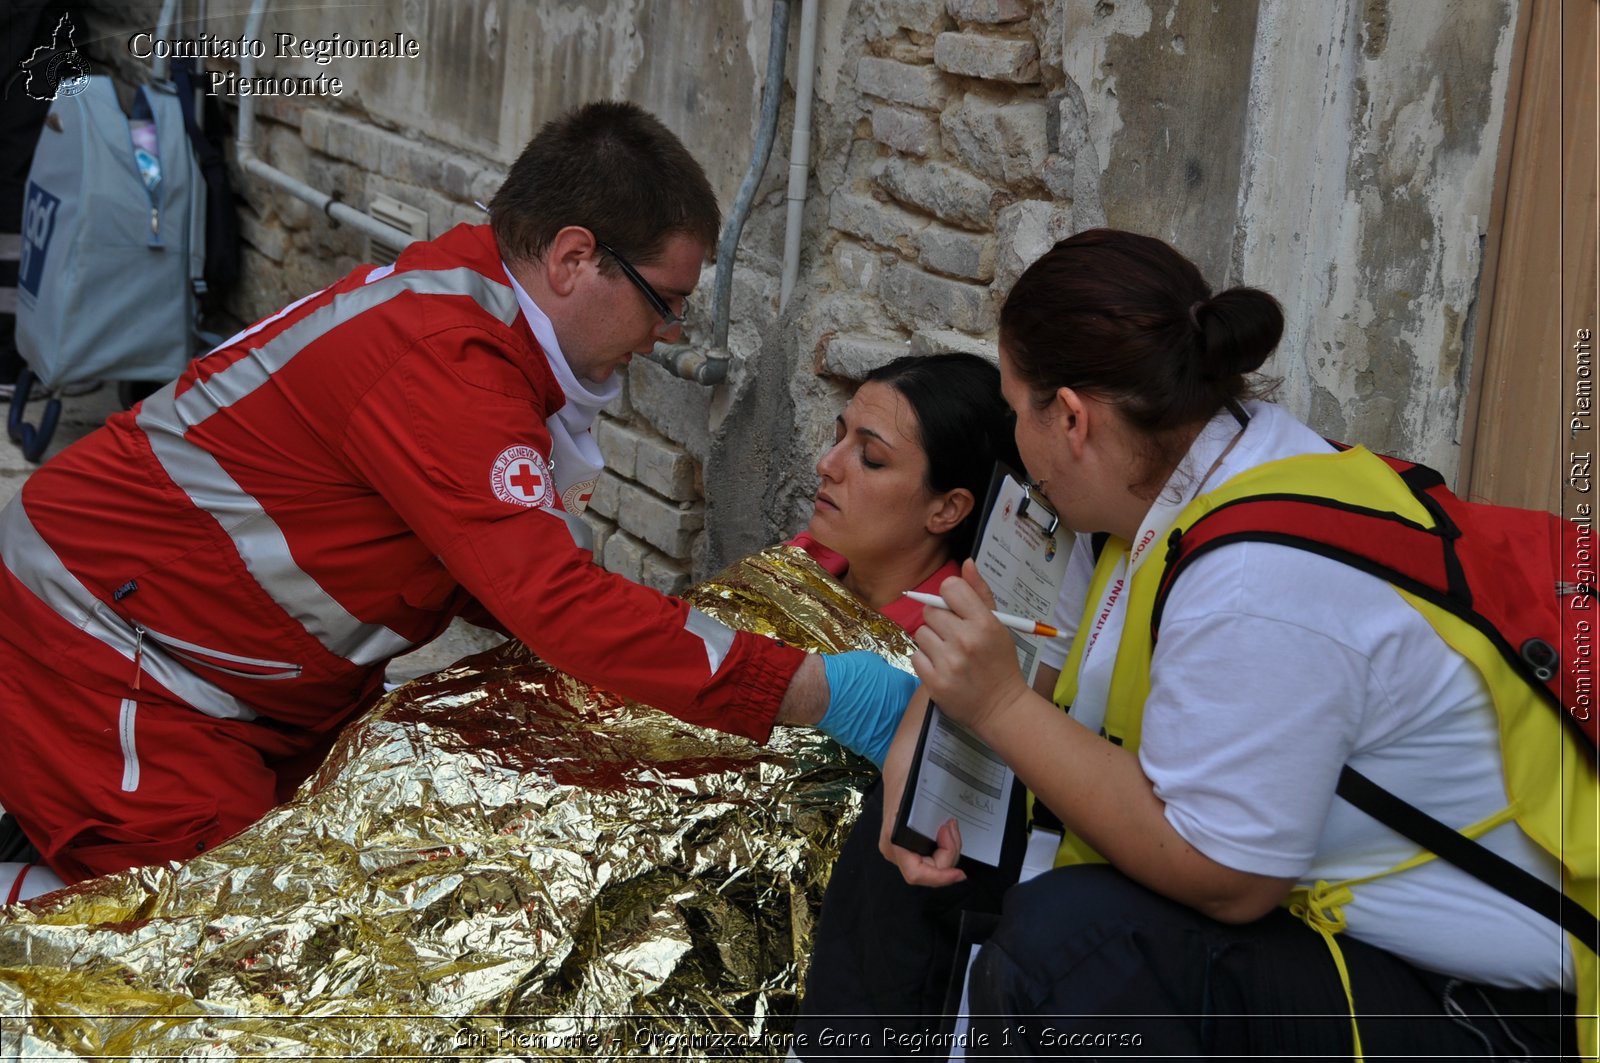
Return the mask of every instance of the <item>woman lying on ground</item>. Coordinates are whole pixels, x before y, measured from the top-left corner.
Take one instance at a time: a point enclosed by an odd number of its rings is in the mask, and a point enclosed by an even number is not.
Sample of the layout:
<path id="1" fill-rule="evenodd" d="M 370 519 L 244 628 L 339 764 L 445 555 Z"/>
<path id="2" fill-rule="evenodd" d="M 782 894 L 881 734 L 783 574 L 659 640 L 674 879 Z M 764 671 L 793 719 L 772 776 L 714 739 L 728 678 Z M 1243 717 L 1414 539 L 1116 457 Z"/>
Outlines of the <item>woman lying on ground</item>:
<path id="1" fill-rule="evenodd" d="M 1110 534 L 1097 559 L 1076 557 L 1067 582 L 1080 632 L 1053 700 L 1028 689 L 975 567 L 941 587 L 952 610 L 929 610 L 913 661 L 927 696 L 989 744 L 1069 832 L 1055 867 L 996 896 L 956 868 L 961 836 L 951 820 L 928 858 L 895 846 L 865 816 L 833 873 L 799 1033 L 833 1027 L 830 1047 L 811 1035 L 801 1056 L 894 1054 L 931 1028 L 942 1003 L 953 935 L 948 909 L 966 903 L 1001 914 L 971 969 L 969 1054 L 1324 1057 L 1538 1055 L 1572 1044 L 1573 961 L 1560 927 L 1439 859 L 1398 871 L 1417 848 L 1334 795 L 1346 763 L 1450 826 L 1498 822 L 1479 837 L 1486 847 L 1559 888 L 1559 863 L 1507 819 L 1497 712 L 1483 674 L 1386 582 L 1326 557 L 1275 543 L 1237 542 L 1198 556 L 1170 590 L 1152 646 L 1153 585 L 1170 537 L 1239 477 L 1281 460 L 1302 461 L 1301 491 L 1328 491 L 1329 443 L 1279 407 L 1253 399 L 1246 375 L 1259 369 L 1282 335 L 1282 310 L 1266 292 L 1241 287 L 1213 294 L 1194 265 L 1158 239 L 1099 229 L 1064 240 L 1021 275 L 1000 316 L 1001 374 L 1023 460 L 1086 552 L 1093 532 Z M 890 808 L 903 785 L 925 699 L 918 695 L 897 736 L 883 775 Z M 871 1013 L 854 1027 L 828 1015 Z M 836 889 L 866 900 L 836 905 Z"/>
<path id="2" fill-rule="evenodd" d="M 1000 393 L 997 367 L 979 356 L 959 352 L 945 355 L 903 356 L 869 373 L 835 422 L 835 442 L 816 463 L 820 481 L 809 526 L 786 545 L 799 547 L 857 598 L 912 633 L 922 624 L 923 606 L 904 595 L 909 591 L 932 592 L 945 579 L 959 572 L 960 561 L 969 554 L 981 517 L 980 509 L 997 461 L 1019 468 L 1009 410 Z M 861 753 L 881 767 L 895 731 L 886 718 L 867 721 L 868 727 L 842 726 L 828 732 L 847 748 Z"/>

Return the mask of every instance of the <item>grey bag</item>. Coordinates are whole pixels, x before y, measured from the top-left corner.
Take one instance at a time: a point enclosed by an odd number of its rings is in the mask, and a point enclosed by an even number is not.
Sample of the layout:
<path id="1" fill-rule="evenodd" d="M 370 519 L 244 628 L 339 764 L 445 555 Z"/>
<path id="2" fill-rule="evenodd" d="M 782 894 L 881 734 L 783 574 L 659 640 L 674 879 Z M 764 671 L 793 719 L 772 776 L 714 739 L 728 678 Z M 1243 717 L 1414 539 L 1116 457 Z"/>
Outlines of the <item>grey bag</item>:
<path id="1" fill-rule="evenodd" d="M 129 126 L 109 77 L 93 76 L 83 91 L 54 100 L 32 162 L 25 196 L 16 329 L 17 348 L 46 392 L 84 379 L 164 381 L 176 378 L 193 355 L 197 307 L 193 282 L 204 275 L 204 186 L 188 140 L 180 103 L 169 87 L 159 84 L 140 87 L 136 110 L 154 118 L 160 183 L 150 190 L 138 164 Z"/>

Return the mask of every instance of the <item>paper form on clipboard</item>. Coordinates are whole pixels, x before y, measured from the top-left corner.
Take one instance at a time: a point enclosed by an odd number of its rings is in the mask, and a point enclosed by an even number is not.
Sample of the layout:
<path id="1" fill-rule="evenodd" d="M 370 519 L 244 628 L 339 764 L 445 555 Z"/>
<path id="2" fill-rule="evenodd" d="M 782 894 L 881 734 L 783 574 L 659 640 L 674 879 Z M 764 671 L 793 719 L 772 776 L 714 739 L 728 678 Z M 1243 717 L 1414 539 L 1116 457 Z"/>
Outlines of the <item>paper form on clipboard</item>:
<path id="1" fill-rule="evenodd" d="M 953 816 L 960 824 L 963 857 L 998 867 L 1015 778 L 1006 764 L 973 734 L 930 703 L 892 833 L 894 843 L 927 856 L 934 851 L 938 827 Z M 1010 469 L 998 466 L 991 485 L 973 559 L 1001 611 L 1047 621 L 1065 574 L 1072 539 L 1038 491 Z M 1012 631 L 1023 676 L 1031 684 L 1037 669 L 1043 637 Z"/>

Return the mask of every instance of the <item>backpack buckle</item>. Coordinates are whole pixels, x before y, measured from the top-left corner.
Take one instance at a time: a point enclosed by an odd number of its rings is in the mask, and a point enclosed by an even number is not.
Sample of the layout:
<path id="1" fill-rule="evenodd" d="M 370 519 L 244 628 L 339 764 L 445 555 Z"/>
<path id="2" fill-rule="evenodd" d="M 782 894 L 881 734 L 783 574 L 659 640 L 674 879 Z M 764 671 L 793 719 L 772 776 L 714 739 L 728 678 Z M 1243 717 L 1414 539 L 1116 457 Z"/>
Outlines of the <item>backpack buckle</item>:
<path id="1" fill-rule="evenodd" d="M 1532 638 L 1523 643 L 1519 651 L 1521 658 L 1532 670 L 1536 678 L 1543 682 L 1548 682 L 1556 676 L 1560 661 L 1558 652 L 1549 642 L 1540 638 Z"/>

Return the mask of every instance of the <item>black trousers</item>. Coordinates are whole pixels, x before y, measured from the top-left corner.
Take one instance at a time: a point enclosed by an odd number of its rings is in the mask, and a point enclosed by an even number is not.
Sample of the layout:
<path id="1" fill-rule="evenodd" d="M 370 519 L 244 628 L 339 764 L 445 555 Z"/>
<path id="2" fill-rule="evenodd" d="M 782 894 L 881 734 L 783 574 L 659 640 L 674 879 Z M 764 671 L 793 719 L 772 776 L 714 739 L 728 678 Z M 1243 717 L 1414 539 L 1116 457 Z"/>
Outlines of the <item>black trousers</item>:
<path id="1" fill-rule="evenodd" d="M 998 913 L 1007 888 L 1017 875 L 1014 866 L 1003 873 L 991 868 L 969 868 L 966 882 L 935 890 L 909 885 L 877 849 L 883 799 L 881 785 L 868 793 L 860 819 L 834 866 L 813 943 L 813 953 L 796 1030 L 796 1054 L 803 1058 L 865 1058 L 914 1052 L 912 1047 L 941 1033 L 964 911 Z"/>
<path id="2" fill-rule="evenodd" d="M 801 1059 L 934 1055 L 928 1049 L 948 1027 L 942 1018 L 963 904 L 1001 912 L 973 967 L 969 984 L 971 1027 L 963 1046 L 967 1056 L 1014 1055 L 1035 1058 L 1352 1058 L 1353 1041 L 1349 1005 L 1324 939 L 1282 909 L 1243 926 L 1223 924 L 1146 889 L 1104 865 L 1058 869 L 1009 890 L 990 880 L 937 890 L 911 888 L 876 851 L 877 820 L 870 808 L 857 832 L 868 835 L 869 847 L 852 838 L 836 867 L 824 906 L 795 1040 Z M 1355 1001 L 1364 1056 L 1368 1063 L 1393 1059 L 1548 1059 L 1576 1056 L 1571 998 L 1558 993 L 1504 990 L 1425 972 L 1384 951 L 1339 934 Z"/>

